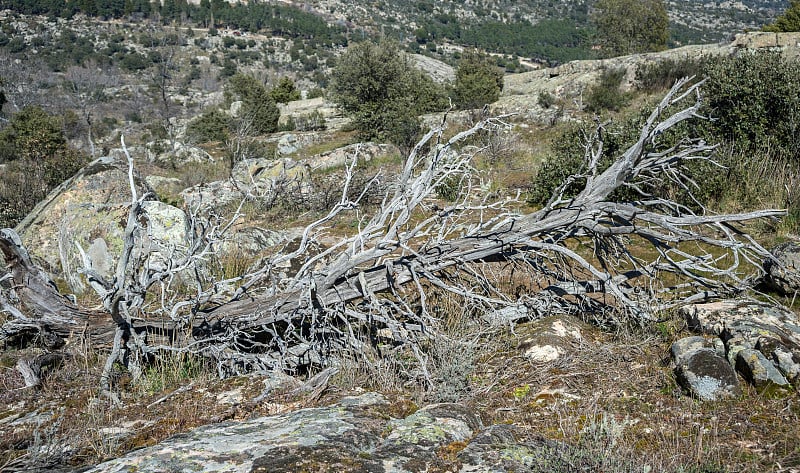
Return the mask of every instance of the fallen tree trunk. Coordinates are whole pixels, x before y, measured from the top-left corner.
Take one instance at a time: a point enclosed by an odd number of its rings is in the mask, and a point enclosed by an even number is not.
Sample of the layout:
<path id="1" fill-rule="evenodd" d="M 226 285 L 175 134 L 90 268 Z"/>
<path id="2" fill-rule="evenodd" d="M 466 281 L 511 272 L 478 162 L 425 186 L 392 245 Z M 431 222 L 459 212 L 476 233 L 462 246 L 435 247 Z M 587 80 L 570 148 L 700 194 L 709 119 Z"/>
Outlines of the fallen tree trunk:
<path id="1" fill-rule="evenodd" d="M 260 270 L 226 281 L 198 281 L 197 293 L 148 312 L 145 302 L 148 291 L 168 287 L 174 275 L 208 257 L 225 226 L 201 225 L 193 246 L 167 270 L 150 270 L 145 261 L 131 261 L 130 255 L 146 220 L 134 187 L 124 251 L 113 283 L 88 278 L 103 300 L 109 317 L 108 331 L 100 333 L 114 348 L 112 358 L 118 357 L 120 348 L 147 354 L 162 350 L 204 353 L 217 359 L 220 376 L 255 369 L 295 369 L 302 364 L 324 364 L 327 356 L 342 350 L 361 351 L 365 328 L 404 345 L 435 333 L 436 320 L 427 304 L 429 290 L 446 291 L 475 306 L 487 308 L 523 303 L 533 318 L 555 312 L 589 313 L 618 324 L 626 319 L 647 323 L 658 311 L 692 300 L 747 290 L 750 280 L 740 272 L 747 261 L 757 268 L 768 252 L 736 226 L 743 221 L 784 215 L 781 209 L 726 215 L 695 213 L 681 204 L 648 194 L 647 185 L 669 178 L 684 188 L 688 183 L 680 164 L 689 159 L 709 159 L 713 148 L 700 141 L 660 142 L 666 130 L 697 115 L 700 104 L 698 85 L 678 82 L 651 114 L 637 142 L 604 171 L 598 169 L 603 144 L 600 130 L 586 146 L 586 168 L 567 179 L 542 210 L 522 216 L 510 209 L 515 200 L 489 202 L 480 196 L 469 152 L 454 149 L 474 134 L 503 128 L 502 119 L 489 119 L 443 142 L 441 129 L 430 131 L 410 153 L 394 190 L 370 219 L 364 219 L 357 233 L 313 257 L 308 250 L 328 222 L 345 212 L 357 210 L 359 199 L 348 199 L 353 166 L 348 167 L 341 201 L 329 214 L 307 227 L 297 250 L 271 256 Z M 32 320 L 63 333 L 65 328 L 85 324 L 89 316 L 59 294 L 30 263 L 16 235 L 5 229 L 0 240 L 20 302 L 34 314 L 28 318 L 9 304 L 4 305 L 13 318 L 6 325 Z M 524 269 L 540 290 L 515 297 L 500 290 L 491 264 L 499 262 Z M 460 200 L 444 210 L 430 204 L 430 195 L 441 185 L 455 181 L 461 186 Z M 631 238 L 649 244 L 657 256 L 648 262 L 629 252 Z M 620 187 L 629 187 L 640 193 L 639 200 L 618 203 L 608 199 Z M 306 258 L 305 262 L 292 277 L 281 277 L 276 268 L 287 261 Z M 657 278 L 669 272 L 681 280 L 667 287 L 658 287 Z M 585 179 L 584 189 L 574 197 L 565 196 L 569 184 Z M 220 303 L 221 287 L 234 281 L 239 288 Z M 593 245 L 591 255 L 572 249 L 576 241 Z M 713 246 L 730 254 L 730 264 L 707 250 Z M 686 243 L 696 245 L 693 253 L 684 250 Z M 685 100 L 695 100 L 688 107 L 679 107 Z"/>

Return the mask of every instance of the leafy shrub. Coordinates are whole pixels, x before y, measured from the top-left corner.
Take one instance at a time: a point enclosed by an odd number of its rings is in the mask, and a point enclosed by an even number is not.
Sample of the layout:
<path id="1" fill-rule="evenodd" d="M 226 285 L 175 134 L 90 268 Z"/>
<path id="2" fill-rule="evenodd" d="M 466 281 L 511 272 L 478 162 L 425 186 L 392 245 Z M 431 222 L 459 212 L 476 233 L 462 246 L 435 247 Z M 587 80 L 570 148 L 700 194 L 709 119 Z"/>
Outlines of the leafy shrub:
<path id="1" fill-rule="evenodd" d="M 556 97 L 552 94 L 547 91 L 542 91 L 538 94 L 537 101 L 538 105 L 545 109 L 548 109 L 553 106 L 556 102 Z"/>
<path id="2" fill-rule="evenodd" d="M 194 120 L 188 125 L 186 133 L 188 138 L 197 142 L 212 142 L 214 141 L 221 142 L 227 139 L 229 131 L 230 118 L 224 112 L 215 109 L 207 112 Z"/>
<path id="3" fill-rule="evenodd" d="M 323 115 L 318 111 L 316 110 L 308 115 L 297 116 L 294 120 L 295 124 L 295 129 L 299 131 L 314 131 L 325 130 L 327 127 L 326 121 Z"/>
<path id="4" fill-rule="evenodd" d="M 800 60 L 787 58 L 776 52 L 765 51 L 733 57 L 712 57 L 705 63 L 704 72 L 709 77 L 703 88 L 707 98 L 704 112 L 714 120 L 703 123 L 702 127 L 709 135 L 709 140 L 735 143 L 744 148 L 753 147 L 757 148 L 767 145 L 779 147 L 796 161 L 800 159 Z"/>
<path id="5" fill-rule="evenodd" d="M 324 97 L 324 93 L 323 89 L 319 87 L 315 87 L 308 91 L 307 95 L 306 96 L 307 99 L 311 99 L 320 97 Z"/>
<path id="6" fill-rule="evenodd" d="M 635 82 L 637 89 L 647 92 L 656 92 L 666 90 L 670 88 L 681 78 L 701 75 L 701 70 L 703 59 L 690 58 L 688 57 L 681 59 L 667 59 L 659 61 L 644 63 L 637 67 L 635 75 Z"/>
<path id="7" fill-rule="evenodd" d="M 455 83 L 453 90 L 454 100 L 457 106 L 462 109 L 473 109 L 482 107 L 487 104 L 497 101 L 504 86 L 503 72 L 488 58 L 475 53 L 466 53 L 457 66 Z"/>
<path id="8" fill-rule="evenodd" d="M 119 63 L 120 67 L 127 71 L 132 72 L 140 71 L 145 69 L 149 67 L 152 63 L 152 61 L 143 55 L 138 53 L 132 53 L 124 55 L 124 56 Z"/>
<path id="9" fill-rule="evenodd" d="M 580 174 L 586 171 L 587 161 L 585 157 L 587 139 L 594 131 L 591 126 L 585 124 L 571 126 L 554 138 L 552 145 L 552 154 L 542 165 L 535 176 L 529 194 L 528 201 L 535 205 L 543 205 L 547 203 L 554 191 L 571 176 Z M 600 173 L 604 170 L 638 139 L 644 119 L 644 112 L 627 119 L 612 123 L 603 130 L 603 152 L 598 166 Z M 564 197 L 574 197 L 585 185 L 585 179 L 576 179 L 565 190 Z M 631 192 L 623 189 L 612 195 L 612 199 L 626 199 L 634 197 Z"/>
<path id="10" fill-rule="evenodd" d="M 277 106 L 264 85 L 252 76 L 243 74 L 236 74 L 231 78 L 226 91 L 228 97 L 237 96 L 242 102 L 241 116 L 250 123 L 251 133 L 256 134 L 270 133 L 277 130 L 280 112 Z"/>
<path id="11" fill-rule="evenodd" d="M 599 82 L 590 88 L 585 98 L 587 111 L 597 113 L 606 110 L 618 111 L 628 103 L 628 95 L 621 91 L 621 85 L 626 73 L 624 68 L 619 69 L 605 69 L 602 73 Z"/>
<path id="12" fill-rule="evenodd" d="M 302 97 L 294 82 L 291 78 L 285 76 L 280 79 L 278 84 L 270 91 L 270 95 L 276 103 L 287 103 L 298 100 Z"/>
<path id="13" fill-rule="evenodd" d="M 0 182 L 0 227 L 14 226 L 42 199 L 56 186 L 71 176 L 86 163 L 86 157 L 68 147 L 62 129 L 63 122 L 59 117 L 50 115 L 38 107 L 26 107 L 11 118 L 7 127 L 0 132 L 0 160 L 7 163 L 3 171 L 3 178 Z"/>
<path id="14" fill-rule="evenodd" d="M 419 124 L 417 118 L 420 114 L 443 109 L 447 105 L 442 87 L 436 84 L 426 74 L 412 66 L 410 58 L 401 53 L 396 43 L 385 41 L 379 44 L 366 42 L 353 45 L 337 60 L 333 73 L 331 87 L 333 99 L 346 113 L 350 114 L 363 139 L 388 140 L 402 147 L 410 147 L 419 133 Z"/>

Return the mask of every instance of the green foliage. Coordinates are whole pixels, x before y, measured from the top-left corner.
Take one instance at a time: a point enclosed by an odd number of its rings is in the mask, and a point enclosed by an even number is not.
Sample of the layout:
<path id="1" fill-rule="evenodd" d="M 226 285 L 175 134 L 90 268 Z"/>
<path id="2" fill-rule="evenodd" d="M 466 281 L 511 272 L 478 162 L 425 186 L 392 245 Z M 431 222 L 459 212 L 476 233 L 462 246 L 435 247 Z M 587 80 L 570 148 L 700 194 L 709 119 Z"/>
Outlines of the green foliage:
<path id="1" fill-rule="evenodd" d="M 598 0 L 595 5 L 596 13 L 591 17 L 597 31 L 597 39 L 602 48 L 602 54 L 607 57 L 666 49 L 669 22 L 665 6 L 662 0 Z"/>
<path id="2" fill-rule="evenodd" d="M 592 125 L 571 125 L 553 139 L 551 146 L 552 154 L 542 165 L 534 178 L 528 197 L 529 204 L 542 205 L 548 202 L 554 191 L 572 176 L 585 172 L 587 167 L 586 150 L 587 142 L 594 131 Z M 638 139 L 643 121 L 643 113 L 627 119 L 613 122 L 604 129 L 602 134 L 603 144 L 602 156 L 599 162 L 598 171 L 603 172 L 626 149 Z M 575 196 L 585 185 L 585 179 L 574 179 L 564 192 L 564 197 Z M 612 195 L 612 199 L 623 199 L 632 197 L 632 194 L 623 192 Z"/>
<path id="3" fill-rule="evenodd" d="M 702 125 L 711 136 L 709 140 L 735 143 L 744 148 L 769 145 L 779 147 L 796 161 L 800 159 L 800 60 L 787 58 L 776 52 L 758 52 L 754 54 L 744 54 L 734 57 L 711 57 L 703 68 L 708 79 L 703 88 L 707 98 L 704 112 L 714 119 Z"/>
<path id="4" fill-rule="evenodd" d="M 624 107 L 628 100 L 628 95 L 621 91 L 621 85 L 626 73 L 624 68 L 618 69 L 605 69 L 602 73 L 599 82 L 589 89 L 585 98 L 586 109 L 591 112 L 598 113 L 605 110 L 617 111 Z"/>
<path id="5" fill-rule="evenodd" d="M 302 97 L 294 82 L 291 78 L 285 76 L 280 79 L 278 84 L 271 90 L 270 95 L 276 103 L 287 103 L 298 100 Z"/>
<path id="6" fill-rule="evenodd" d="M 192 140 L 198 142 L 222 142 L 227 139 L 229 131 L 230 117 L 220 110 L 215 109 L 205 113 L 190 123 L 187 128 L 186 135 Z"/>
<path id="7" fill-rule="evenodd" d="M 242 102 L 241 116 L 250 123 L 252 134 L 262 134 L 277 131 L 280 112 L 272 97 L 264 85 L 252 76 L 243 74 L 237 74 L 230 78 L 227 90 L 229 95 L 238 97 Z"/>
<path id="8" fill-rule="evenodd" d="M 86 158 L 68 146 L 62 130 L 62 120 L 58 117 L 50 115 L 40 108 L 34 106 L 25 108 L 11 118 L 8 125 L 0 133 L 0 162 L 6 163 L 0 183 L 0 227 L 13 227 L 53 188 L 71 176 L 85 164 Z"/>
<path id="9" fill-rule="evenodd" d="M 540 91 L 537 98 L 537 104 L 543 108 L 548 109 L 554 105 L 558 99 L 552 94 L 547 91 Z"/>
<path id="10" fill-rule="evenodd" d="M 461 109 L 475 109 L 494 102 L 498 100 L 504 84 L 503 71 L 496 67 L 490 59 L 473 51 L 463 56 L 457 67 L 453 92 L 455 105 Z"/>
<path id="11" fill-rule="evenodd" d="M 764 31 L 777 32 L 800 32 L 800 0 L 790 0 L 790 5 L 783 14 L 778 17 L 774 23 L 763 28 Z"/>
<path id="12" fill-rule="evenodd" d="M 534 24 L 521 21 L 482 21 L 474 25 L 462 26 L 462 21 L 452 15 L 440 14 L 429 17 L 429 21 L 424 27 L 429 42 L 431 38 L 440 38 L 486 50 L 555 62 L 564 62 L 577 59 L 585 59 L 591 56 L 589 45 L 590 31 L 573 19 L 544 19 Z"/>
<path id="13" fill-rule="evenodd" d="M 5 156 L 4 160 L 25 159 L 37 160 L 46 158 L 54 155 L 66 146 L 66 141 L 62 132 L 62 123 L 58 118 L 50 115 L 38 106 L 31 106 L 25 108 L 14 116 L 7 127 L 0 132 L 0 141 L 14 150 L 14 156 Z"/>
<path id="14" fill-rule="evenodd" d="M 676 81 L 684 77 L 700 76 L 702 67 L 703 59 L 699 59 L 686 57 L 682 59 L 667 59 L 659 61 L 643 63 L 637 67 L 635 75 L 635 81 L 637 89 L 647 92 L 657 92 L 667 90 L 673 86 Z"/>
<path id="15" fill-rule="evenodd" d="M 324 97 L 324 93 L 323 89 L 319 87 L 315 87 L 308 91 L 307 95 L 307 99 L 311 99 L 315 98 Z"/>
<path id="16" fill-rule="evenodd" d="M 131 72 L 135 72 L 143 70 L 147 68 L 152 64 L 152 60 L 145 56 L 141 54 L 135 52 L 124 55 L 118 64 L 125 70 Z"/>
<path id="17" fill-rule="evenodd" d="M 378 44 L 365 42 L 351 46 L 338 60 L 332 74 L 331 91 L 334 101 L 347 113 L 351 115 L 363 139 L 388 140 L 400 146 L 408 146 L 415 140 L 419 130 L 418 116 L 423 113 L 444 109 L 445 103 L 443 89 L 422 72 L 413 66 L 411 59 L 401 52 L 396 43 L 385 41 Z"/>

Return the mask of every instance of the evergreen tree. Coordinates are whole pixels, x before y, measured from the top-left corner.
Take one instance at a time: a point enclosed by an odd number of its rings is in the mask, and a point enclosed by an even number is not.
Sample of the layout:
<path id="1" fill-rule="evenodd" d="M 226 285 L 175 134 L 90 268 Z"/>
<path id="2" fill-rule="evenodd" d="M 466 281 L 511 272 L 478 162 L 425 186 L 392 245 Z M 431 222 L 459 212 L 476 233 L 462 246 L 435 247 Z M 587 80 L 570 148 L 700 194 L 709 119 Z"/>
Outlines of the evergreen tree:
<path id="1" fill-rule="evenodd" d="M 462 109 L 475 109 L 494 102 L 498 100 L 504 84 L 503 71 L 493 64 L 491 59 L 473 52 L 465 55 L 458 64 L 453 92 L 455 104 Z"/>
<path id="2" fill-rule="evenodd" d="M 297 90 L 295 83 L 291 78 L 285 76 L 280 79 L 279 84 L 274 87 L 270 93 L 271 96 L 276 103 L 286 103 L 301 99 L 301 94 L 299 90 Z"/>
<path id="3" fill-rule="evenodd" d="M 411 59 L 400 51 L 396 43 L 385 41 L 378 44 L 365 42 L 352 45 L 337 61 L 332 76 L 331 90 L 334 100 L 344 112 L 353 116 L 354 122 L 363 139 L 388 140 L 402 147 L 410 146 L 416 140 L 419 130 L 418 116 L 423 113 L 442 110 L 446 105 L 443 89 L 432 81 L 428 76 L 413 65 Z"/>
<path id="4" fill-rule="evenodd" d="M 253 134 L 271 133 L 277 130 L 280 112 L 277 106 L 264 85 L 252 76 L 243 74 L 237 74 L 231 77 L 228 88 L 228 94 L 239 98 L 242 102 L 242 109 L 240 115 L 242 119 L 250 122 L 250 127 Z"/>
<path id="5" fill-rule="evenodd" d="M 666 49 L 666 44 L 669 34 L 668 30 L 669 22 L 665 6 L 662 0 L 598 0 L 595 6 L 596 11 L 592 16 L 592 20 L 597 30 L 597 39 L 602 49 L 603 56 L 610 57 L 636 53 Z"/>
<path id="6" fill-rule="evenodd" d="M 783 14 L 776 19 L 775 23 L 764 27 L 764 31 L 777 32 L 800 32 L 800 0 L 791 0 L 790 5 Z"/>

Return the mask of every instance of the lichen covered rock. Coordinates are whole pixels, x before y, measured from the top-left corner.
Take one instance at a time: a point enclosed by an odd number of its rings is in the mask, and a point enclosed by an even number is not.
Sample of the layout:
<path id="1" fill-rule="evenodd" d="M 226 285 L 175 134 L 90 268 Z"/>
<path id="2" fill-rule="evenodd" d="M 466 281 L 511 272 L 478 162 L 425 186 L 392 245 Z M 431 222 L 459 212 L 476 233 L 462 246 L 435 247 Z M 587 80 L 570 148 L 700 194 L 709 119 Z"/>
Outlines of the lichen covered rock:
<path id="1" fill-rule="evenodd" d="M 711 401 L 739 395 L 741 392 L 736 374 L 732 366 L 711 347 L 712 343 L 701 337 L 689 337 L 676 341 L 671 348 L 671 353 L 676 365 L 676 377 L 679 384 L 693 396 L 702 400 Z"/>
<path id="2" fill-rule="evenodd" d="M 744 377 L 760 391 L 767 394 L 771 394 L 780 389 L 790 388 L 790 384 L 777 368 L 758 351 L 753 349 L 744 349 L 738 352 L 736 360 L 736 367 L 738 371 L 742 373 Z"/>
<path id="3" fill-rule="evenodd" d="M 764 284 L 770 289 L 782 294 L 791 296 L 800 291 L 800 244 L 793 242 L 786 242 L 779 245 L 771 250 L 772 257 L 766 259 L 763 264 L 765 273 L 763 280 Z"/>

